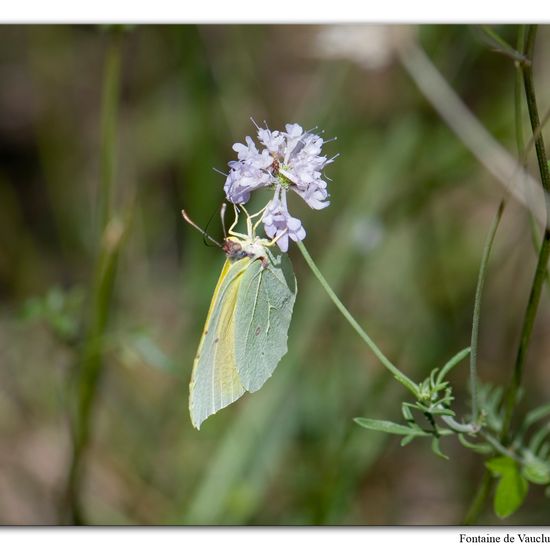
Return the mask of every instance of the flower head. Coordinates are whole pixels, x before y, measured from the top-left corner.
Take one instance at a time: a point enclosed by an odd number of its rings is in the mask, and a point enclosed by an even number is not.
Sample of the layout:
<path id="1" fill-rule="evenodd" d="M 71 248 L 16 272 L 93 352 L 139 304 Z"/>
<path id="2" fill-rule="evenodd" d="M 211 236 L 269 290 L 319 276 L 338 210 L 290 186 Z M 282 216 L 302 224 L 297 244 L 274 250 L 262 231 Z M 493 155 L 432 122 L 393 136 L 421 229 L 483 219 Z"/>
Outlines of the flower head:
<path id="1" fill-rule="evenodd" d="M 287 207 L 286 192 L 291 189 L 302 198 L 312 209 L 319 210 L 329 206 L 327 183 L 323 180 L 322 170 L 336 158 L 329 159 L 321 154 L 322 147 L 325 142 L 322 137 L 307 131 L 297 124 L 287 124 L 284 131 L 272 131 L 267 128 L 257 128 L 257 139 L 263 147 L 260 152 L 254 142 L 248 135 L 245 140 L 245 144 L 239 143 L 234 144 L 233 149 L 238 155 L 238 160 L 229 162 L 230 171 L 225 182 L 224 189 L 228 200 L 236 204 L 244 204 L 249 200 L 252 192 L 261 188 L 273 188 L 275 192 L 273 198 L 267 206 L 263 218 L 266 234 L 271 237 L 279 237 L 278 243 L 281 250 L 286 251 L 288 247 L 288 238 L 298 241 L 302 241 L 306 234 L 300 220 L 291 216 Z"/>

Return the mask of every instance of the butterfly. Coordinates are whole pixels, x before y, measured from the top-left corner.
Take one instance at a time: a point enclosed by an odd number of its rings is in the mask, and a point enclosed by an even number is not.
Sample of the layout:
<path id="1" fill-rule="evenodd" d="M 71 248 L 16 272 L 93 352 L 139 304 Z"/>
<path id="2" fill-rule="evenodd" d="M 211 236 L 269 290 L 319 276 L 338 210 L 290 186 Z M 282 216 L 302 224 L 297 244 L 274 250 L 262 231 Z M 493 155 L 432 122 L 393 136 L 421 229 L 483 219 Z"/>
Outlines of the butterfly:
<path id="1" fill-rule="evenodd" d="M 269 240 L 256 236 L 256 226 L 251 223 L 263 210 L 251 217 L 241 205 L 247 219 L 247 234 L 238 233 L 233 230 L 238 222 L 239 209 L 235 206 L 235 219 L 222 245 L 203 232 L 182 210 L 184 219 L 223 249 L 226 259 L 215 288 L 194 362 L 189 389 L 189 407 L 191 420 L 194 427 L 199 429 L 204 420 L 237 400 L 247 391 L 252 393 L 260 389 L 272 374 L 287 350 L 287 338 L 297 291 L 296 279 L 288 256 L 274 249 L 275 240 Z"/>

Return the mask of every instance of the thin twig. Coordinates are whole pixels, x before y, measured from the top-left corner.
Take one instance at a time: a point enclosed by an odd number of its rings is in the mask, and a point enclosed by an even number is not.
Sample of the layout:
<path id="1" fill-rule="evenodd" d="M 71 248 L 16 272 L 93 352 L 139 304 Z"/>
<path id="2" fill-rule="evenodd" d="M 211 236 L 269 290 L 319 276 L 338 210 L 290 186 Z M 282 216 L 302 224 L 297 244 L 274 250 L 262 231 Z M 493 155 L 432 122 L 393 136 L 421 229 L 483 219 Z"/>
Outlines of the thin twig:
<path id="1" fill-rule="evenodd" d="M 504 416 L 501 434 L 501 441 L 506 442 L 509 436 L 512 420 L 523 378 L 523 374 L 527 353 L 540 300 L 542 289 L 546 276 L 548 260 L 550 255 L 550 230 L 547 225 L 550 218 L 550 203 L 545 199 L 547 223 L 546 223 L 535 272 L 522 325 L 519 345 L 516 357 L 512 379 L 507 389 L 504 404 Z M 532 130 L 535 137 L 535 148 L 542 186 L 547 193 L 550 191 L 550 176 L 543 137 L 540 131 L 540 123 L 533 79 L 532 64 L 522 66 L 523 80 Z M 537 27 L 533 25 L 528 28 L 525 47 L 525 54 L 532 60 Z"/>
<path id="2" fill-rule="evenodd" d="M 514 48 L 492 29 L 487 25 L 483 25 L 482 28 L 484 41 L 490 46 L 494 52 L 505 55 L 511 59 L 519 63 L 530 63 L 523 53 Z"/>
<path id="3" fill-rule="evenodd" d="M 325 291 L 349 323 L 368 346 L 384 366 L 392 373 L 394 377 L 410 391 L 415 397 L 419 398 L 419 391 L 418 386 L 397 368 L 383 353 L 374 342 L 362 328 L 336 295 L 326 280 L 317 267 L 307 250 L 304 244 L 300 240 L 297 244 L 308 265 L 323 287 Z"/>
<path id="4" fill-rule="evenodd" d="M 466 514 L 464 522 L 465 525 L 473 525 L 477 523 L 479 517 L 485 506 L 486 501 L 490 493 L 492 482 L 492 477 L 489 470 L 485 469 L 482 479 L 479 485 L 473 500 Z"/>
<path id="5" fill-rule="evenodd" d="M 533 213 L 537 220 L 546 225 L 547 219 L 544 207 L 540 198 L 542 194 L 539 184 L 485 128 L 466 106 L 440 73 L 420 46 L 415 43 L 408 43 L 397 51 L 404 67 L 419 89 L 449 127 L 478 160 L 515 199 Z M 523 66 L 530 67 L 527 63 Z"/>
<path id="6" fill-rule="evenodd" d="M 505 201 L 501 201 L 487 237 L 483 253 L 482 260 L 479 272 L 474 304 L 473 318 L 472 322 L 470 362 L 470 385 L 472 409 L 472 422 L 477 425 L 478 419 L 477 370 L 477 358 L 478 344 L 479 326 L 481 303 L 482 294 L 486 276 L 488 262 L 497 229 L 505 207 Z"/>
<path id="7" fill-rule="evenodd" d="M 91 308 L 86 329 L 86 335 L 78 363 L 76 387 L 76 400 L 72 430 L 73 444 L 71 461 L 65 494 L 66 501 L 63 513 L 64 521 L 75 524 L 85 524 L 81 500 L 81 491 L 84 463 L 92 431 L 92 413 L 103 369 L 104 335 L 108 319 L 120 249 L 128 222 L 113 217 L 112 208 L 117 109 L 119 98 L 120 60 L 120 31 L 115 28 L 110 30 L 109 43 L 105 63 L 102 96 L 99 204 L 99 248 L 91 290 L 90 304 Z"/>

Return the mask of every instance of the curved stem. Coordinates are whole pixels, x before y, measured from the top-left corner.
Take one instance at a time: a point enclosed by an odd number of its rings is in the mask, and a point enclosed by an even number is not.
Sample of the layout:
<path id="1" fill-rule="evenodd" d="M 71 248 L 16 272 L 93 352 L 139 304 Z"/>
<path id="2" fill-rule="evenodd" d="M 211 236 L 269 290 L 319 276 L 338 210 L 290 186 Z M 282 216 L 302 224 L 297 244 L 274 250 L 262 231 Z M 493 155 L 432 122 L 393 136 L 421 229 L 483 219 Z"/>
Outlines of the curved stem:
<path id="1" fill-rule="evenodd" d="M 419 394 L 418 386 L 397 368 L 383 353 L 368 335 L 361 327 L 336 295 L 326 280 L 317 267 L 307 250 L 303 242 L 296 243 L 308 265 L 323 287 L 333 302 L 349 323 L 368 346 L 383 365 L 391 372 L 394 377 L 418 398 Z"/>
<path id="2" fill-rule="evenodd" d="M 509 449 L 502 445 L 502 443 L 495 437 L 485 431 L 481 431 L 480 435 L 499 453 L 512 459 L 519 464 L 523 465 L 526 462 L 521 457 L 513 452 Z"/>
<path id="3" fill-rule="evenodd" d="M 526 160 L 522 124 L 522 88 L 523 72 L 522 63 L 516 62 L 517 73 L 515 84 L 515 127 L 516 141 L 518 152 L 522 167 L 525 168 Z M 471 525 L 476 523 L 485 506 L 488 497 L 493 483 L 493 479 L 488 470 L 485 470 L 481 481 L 471 504 L 466 514 L 464 524 Z M 526 50 L 525 43 L 525 26 L 519 25 L 516 50 L 521 52 L 525 55 Z M 531 66 L 531 60 L 526 57 L 528 66 Z"/>
<path id="4" fill-rule="evenodd" d="M 525 55 L 520 51 L 514 48 L 487 25 L 483 25 L 482 29 L 486 36 L 486 41 L 493 46 L 494 51 L 505 55 L 518 62 L 525 62 L 526 60 Z"/>
<path id="5" fill-rule="evenodd" d="M 479 324 L 482 294 L 486 276 L 488 262 L 497 229 L 505 206 L 505 202 L 501 201 L 487 237 L 483 253 L 482 260 L 479 272 L 474 304 L 474 308 L 472 326 L 470 353 L 470 385 L 472 408 L 472 415 L 471 420 L 475 425 L 478 421 L 477 362 Z"/>
<path id="6" fill-rule="evenodd" d="M 107 324 L 120 248 L 124 234 L 125 224 L 112 216 L 112 198 L 114 175 L 114 162 L 116 134 L 116 120 L 119 97 L 119 89 L 121 54 L 121 39 L 119 29 L 111 29 L 110 41 L 105 60 L 103 82 L 101 112 L 100 177 L 99 188 L 99 228 L 98 237 L 99 247 L 94 276 L 90 291 L 90 307 L 85 338 L 79 358 L 76 385 L 76 400 L 72 430 L 73 446 L 69 474 L 65 491 L 66 509 L 62 511 L 65 521 L 74 524 L 85 524 L 81 501 L 81 490 L 85 459 L 91 438 L 94 405 L 103 371 L 104 335 Z"/>
<path id="7" fill-rule="evenodd" d="M 466 514 L 464 522 L 465 525 L 472 525 L 476 524 L 483 509 L 486 501 L 489 495 L 492 483 L 492 477 L 487 468 L 484 472 L 480 485 L 479 485 L 473 500 Z"/>
<path id="8" fill-rule="evenodd" d="M 101 103 L 100 140 L 100 182 L 99 205 L 99 230 L 102 234 L 111 217 L 113 197 L 113 182 L 115 173 L 116 131 L 119 97 L 121 54 L 120 50 L 121 32 L 119 28 L 115 27 L 110 30 L 110 41 L 105 62 Z"/>
<path id="9" fill-rule="evenodd" d="M 534 277 L 522 325 L 520 340 L 516 357 L 512 379 L 507 389 L 504 406 L 504 412 L 503 427 L 501 433 L 501 441 L 505 442 L 508 440 L 513 416 L 522 382 L 525 361 L 540 300 L 543 285 L 546 277 L 547 265 L 550 254 L 550 230 L 549 226 L 550 214 L 550 206 L 548 200 L 548 192 L 550 192 L 550 176 L 543 137 L 540 131 L 540 123 L 533 79 L 532 62 L 522 64 L 523 79 L 530 120 L 534 138 L 537 159 L 542 185 L 545 191 L 546 222 Z M 528 28 L 525 47 L 525 56 L 532 61 L 537 27 L 533 25 Z"/>
<path id="10" fill-rule="evenodd" d="M 515 63 L 516 70 L 514 90 L 514 107 L 515 129 L 516 145 L 518 158 L 520 159 L 522 167 L 525 171 L 527 162 L 525 147 L 523 125 L 523 74 L 520 62 Z M 525 25 L 519 25 L 516 49 L 520 51 L 525 51 Z"/>
<path id="11" fill-rule="evenodd" d="M 457 422 L 452 416 L 447 416 L 443 415 L 441 418 L 454 432 L 459 433 L 475 434 L 479 431 L 479 427 L 474 424 L 468 423 L 470 424 L 465 424 Z"/>

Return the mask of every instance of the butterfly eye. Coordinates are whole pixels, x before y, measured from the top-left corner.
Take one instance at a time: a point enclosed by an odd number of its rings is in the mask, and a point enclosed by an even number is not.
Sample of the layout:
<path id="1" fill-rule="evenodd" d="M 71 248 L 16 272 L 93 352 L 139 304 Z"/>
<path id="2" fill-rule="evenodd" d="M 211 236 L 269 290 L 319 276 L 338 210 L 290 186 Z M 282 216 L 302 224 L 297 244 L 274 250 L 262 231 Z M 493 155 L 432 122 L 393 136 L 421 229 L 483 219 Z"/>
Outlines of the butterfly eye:
<path id="1" fill-rule="evenodd" d="M 241 244 L 237 242 L 230 239 L 226 239 L 222 247 L 223 250 L 229 260 L 234 261 L 244 258 L 247 255 L 243 248 Z"/>

